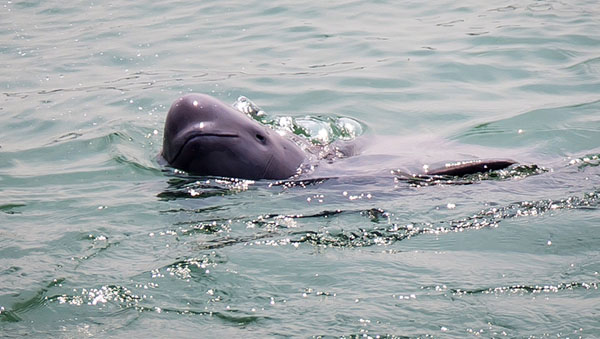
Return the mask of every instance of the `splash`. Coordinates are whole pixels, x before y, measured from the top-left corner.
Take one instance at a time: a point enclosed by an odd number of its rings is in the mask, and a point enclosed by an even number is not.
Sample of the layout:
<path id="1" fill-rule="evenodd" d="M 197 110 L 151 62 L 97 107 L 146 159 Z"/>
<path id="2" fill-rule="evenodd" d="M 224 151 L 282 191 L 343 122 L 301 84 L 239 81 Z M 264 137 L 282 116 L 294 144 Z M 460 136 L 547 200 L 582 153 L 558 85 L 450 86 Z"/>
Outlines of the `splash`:
<path id="1" fill-rule="evenodd" d="M 241 96 L 232 104 L 235 109 L 264 124 L 278 131 L 291 133 L 295 135 L 304 137 L 314 144 L 324 145 L 328 145 L 337 140 L 352 140 L 364 133 L 366 126 L 359 121 L 346 117 L 328 115 L 324 116 L 318 115 L 301 117 L 297 118 L 285 116 L 271 118 L 265 111 L 245 96 Z"/>

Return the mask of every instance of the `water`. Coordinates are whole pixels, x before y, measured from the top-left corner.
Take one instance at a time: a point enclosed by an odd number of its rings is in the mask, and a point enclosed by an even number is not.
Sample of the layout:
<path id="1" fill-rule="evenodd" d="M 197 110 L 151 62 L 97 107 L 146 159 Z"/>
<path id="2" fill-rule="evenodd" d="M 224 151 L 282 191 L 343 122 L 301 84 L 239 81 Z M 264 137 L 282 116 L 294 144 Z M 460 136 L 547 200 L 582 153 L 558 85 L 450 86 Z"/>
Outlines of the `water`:
<path id="1" fill-rule="evenodd" d="M 0 334 L 7 337 L 44 337 L 251 336 L 566 337 L 600 337 L 599 251 L 600 151 L 600 10 L 595 1 L 388 2 L 340 1 L 300 5 L 293 2 L 126 3 L 34 1 L 3 1 L 0 8 L 0 125 Z M 163 120 L 172 101 L 184 92 L 206 92 L 230 104 L 243 94 L 272 116 L 315 122 L 332 117 L 359 121 L 366 127 L 362 137 L 373 141 L 369 153 L 338 166 L 339 178 L 292 183 L 250 182 L 209 178 L 189 180 L 163 172 L 155 157 L 161 149 Z M 456 160 L 463 150 L 470 155 L 509 154 L 531 168 L 471 180 L 474 184 L 405 181 L 372 173 L 394 163 L 386 154 L 409 154 L 439 161 Z M 404 141 L 426 146 L 413 148 Z"/>

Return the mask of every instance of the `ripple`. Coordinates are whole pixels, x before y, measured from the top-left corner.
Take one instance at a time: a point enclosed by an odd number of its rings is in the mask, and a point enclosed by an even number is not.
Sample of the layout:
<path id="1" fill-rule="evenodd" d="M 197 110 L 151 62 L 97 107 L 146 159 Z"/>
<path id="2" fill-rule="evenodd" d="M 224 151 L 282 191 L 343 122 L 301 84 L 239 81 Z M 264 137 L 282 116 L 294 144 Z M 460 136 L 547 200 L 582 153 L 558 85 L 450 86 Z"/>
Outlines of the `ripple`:
<path id="1" fill-rule="evenodd" d="M 533 285 L 517 284 L 513 285 L 479 289 L 469 289 L 465 290 L 461 289 L 450 289 L 453 295 L 461 296 L 462 295 L 485 294 L 501 295 L 504 294 L 528 294 L 551 293 L 558 293 L 562 291 L 571 291 L 579 289 L 586 290 L 597 290 L 600 282 L 567 282 L 569 283 L 564 283 L 540 285 Z"/>
<path id="2" fill-rule="evenodd" d="M 0 211 L 1 211 L 7 214 L 20 214 L 21 212 L 17 210 L 16 212 L 15 209 L 26 206 L 25 204 L 13 203 L 11 204 L 4 204 L 0 205 Z"/>
<path id="3" fill-rule="evenodd" d="M 571 71 L 577 72 L 579 74 L 587 74 L 594 75 L 600 73 L 600 57 L 591 57 L 587 59 L 576 63 L 570 66 L 566 67 L 566 70 Z"/>
<path id="4" fill-rule="evenodd" d="M 286 215 L 274 214 L 262 215 L 252 219 L 241 218 L 218 221 L 211 221 L 180 223 L 180 227 L 190 223 L 192 227 L 185 227 L 173 232 L 185 236 L 194 236 L 198 234 L 211 235 L 215 238 L 200 241 L 194 246 L 199 250 L 207 250 L 239 245 L 258 245 L 277 246 L 290 245 L 297 246 L 303 243 L 321 247 L 354 247 L 386 246 L 421 235 L 439 235 L 452 232 L 462 232 L 466 230 L 478 230 L 484 228 L 497 228 L 503 220 L 527 217 L 537 217 L 550 212 L 577 209 L 597 209 L 600 204 L 600 190 L 556 200 L 548 199 L 518 202 L 503 206 L 485 209 L 466 217 L 432 222 L 400 222 L 394 220 L 393 213 L 379 208 L 373 208 L 365 210 L 326 210 L 311 214 Z M 363 227 L 348 230 L 325 227 L 317 231 L 305 230 L 296 222 L 307 219 L 330 220 L 346 216 L 359 216 L 371 222 Z M 246 228 L 260 230 L 246 235 L 229 235 L 235 228 L 242 225 Z"/>
<path id="5" fill-rule="evenodd" d="M 23 293 L 27 299 L 13 303 L 9 309 L 5 309 L 5 307 L 0 307 L 0 321 L 17 322 L 22 320 L 21 316 L 26 313 L 32 310 L 43 306 L 46 302 L 47 298 L 45 295 L 50 288 L 60 285 L 65 280 L 62 278 L 60 279 L 56 279 L 43 288 L 32 293 Z"/>
<path id="6" fill-rule="evenodd" d="M 201 199 L 209 197 L 231 195 L 251 189 L 254 185 L 256 181 L 235 178 L 215 177 L 206 177 L 186 176 L 182 173 L 175 171 L 176 175 L 184 175 L 183 177 L 173 178 L 168 180 L 169 188 L 156 195 L 163 200 L 174 200 L 182 198 L 188 198 Z M 171 173 L 168 169 L 166 173 Z"/>
<path id="7" fill-rule="evenodd" d="M 569 163 L 567 165 L 572 166 L 576 165 L 577 166 L 579 170 L 583 170 L 588 167 L 595 167 L 600 166 L 600 154 L 591 154 L 576 158 L 569 158 Z"/>
<path id="8" fill-rule="evenodd" d="M 126 287 L 117 285 L 105 285 L 98 288 L 83 288 L 79 290 L 74 289 L 75 294 L 67 294 L 55 295 L 45 298 L 50 302 L 56 302 L 60 304 L 66 304 L 74 306 L 100 306 L 107 303 L 114 304 L 122 308 L 140 308 L 139 304 L 145 297 L 136 294 Z"/>
<path id="9" fill-rule="evenodd" d="M 72 132 L 64 134 L 53 140 L 54 143 L 63 142 L 63 141 L 76 139 L 84 135 L 81 133 Z"/>
<path id="10" fill-rule="evenodd" d="M 288 243 L 308 243 L 316 246 L 337 247 L 360 247 L 380 245 L 387 245 L 416 236 L 425 234 L 438 235 L 451 232 L 461 232 L 465 230 L 476 230 L 484 228 L 496 228 L 503 220 L 527 217 L 539 216 L 551 211 L 577 209 L 597 209 L 600 204 L 600 191 L 593 191 L 580 197 L 574 196 L 557 200 L 551 200 L 523 201 L 500 207 L 494 207 L 486 209 L 467 217 L 435 222 L 421 222 L 399 223 L 390 221 L 391 213 L 380 209 L 373 209 L 362 211 L 336 211 L 335 215 L 348 213 L 359 214 L 368 218 L 377 225 L 382 217 L 386 226 L 367 227 L 345 231 L 326 230 L 320 231 L 298 231 L 300 238 L 291 238 Z M 286 216 L 291 219 L 296 216 Z"/>
<path id="11" fill-rule="evenodd" d="M 594 100 L 566 105 L 525 111 L 508 118 L 480 124 L 463 132 L 455 138 L 463 142 L 500 147 L 504 145 L 509 145 L 513 147 L 533 144 L 533 140 L 537 140 L 538 146 L 545 154 L 544 147 L 555 151 L 549 154 L 557 154 L 556 150 L 570 152 L 576 152 L 587 151 L 598 147 L 596 140 L 600 132 L 597 125 L 599 121 L 589 121 L 585 118 L 600 108 L 600 100 Z"/>

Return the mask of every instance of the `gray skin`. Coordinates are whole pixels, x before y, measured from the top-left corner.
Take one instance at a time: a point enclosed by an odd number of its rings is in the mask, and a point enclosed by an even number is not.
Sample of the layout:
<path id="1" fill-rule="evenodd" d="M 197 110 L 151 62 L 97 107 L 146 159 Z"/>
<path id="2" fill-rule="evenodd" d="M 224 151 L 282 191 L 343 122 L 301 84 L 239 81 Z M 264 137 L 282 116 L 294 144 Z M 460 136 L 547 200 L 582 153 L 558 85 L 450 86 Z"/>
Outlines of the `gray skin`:
<path id="1" fill-rule="evenodd" d="M 217 176 L 247 179 L 287 179 L 297 174 L 300 167 L 309 157 L 296 143 L 282 136 L 270 128 L 261 124 L 211 96 L 200 94 L 188 94 L 176 100 L 172 105 L 168 113 L 165 124 L 162 156 L 171 166 L 194 175 L 207 176 Z M 426 171 L 425 175 L 444 175 L 457 176 L 502 169 L 516 163 L 511 160 L 477 160 L 450 165 Z"/>
<path id="2" fill-rule="evenodd" d="M 298 145 L 280 135 L 275 131 L 244 115 L 218 100 L 210 96 L 202 94 L 188 94 L 175 101 L 170 108 L 165 124 L 162 156 L 171 166 L 195 175 L 228 177 L 248 179 L 285 179 L 294 175 L 306 157 Z"/>

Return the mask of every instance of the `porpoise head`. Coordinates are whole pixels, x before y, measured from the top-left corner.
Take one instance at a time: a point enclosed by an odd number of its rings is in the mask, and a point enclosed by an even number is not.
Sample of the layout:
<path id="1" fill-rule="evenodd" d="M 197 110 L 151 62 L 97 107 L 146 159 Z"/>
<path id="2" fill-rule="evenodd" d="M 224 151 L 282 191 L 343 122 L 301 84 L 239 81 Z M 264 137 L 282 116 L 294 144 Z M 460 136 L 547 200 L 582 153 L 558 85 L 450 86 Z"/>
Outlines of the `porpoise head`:
<path id="1" fill-rule="evenodd" d="M 210 96 L 201 94 L 188 94 L 176 100 L 172 105 L 168 113 L 165 124 L 162 156 L 171 166 L 195 175 L 219 176 L 250 179 L 284 179 L 293 176 L 306 157 L 304 152 L 293 142 L 285 138 L 273 130 L 263 125 Z"/>

